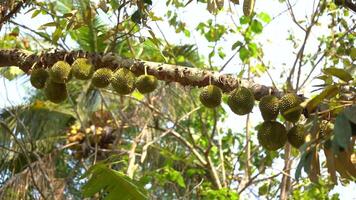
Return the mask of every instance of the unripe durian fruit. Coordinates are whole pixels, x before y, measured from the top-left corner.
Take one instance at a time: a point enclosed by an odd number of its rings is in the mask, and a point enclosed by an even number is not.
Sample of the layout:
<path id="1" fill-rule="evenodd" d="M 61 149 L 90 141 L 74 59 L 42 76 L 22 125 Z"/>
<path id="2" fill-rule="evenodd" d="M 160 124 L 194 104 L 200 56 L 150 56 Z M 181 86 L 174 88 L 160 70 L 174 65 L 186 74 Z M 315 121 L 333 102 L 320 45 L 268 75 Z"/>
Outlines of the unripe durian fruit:
<path id="1" fill-rule="evenodd" d="M 261 125 L 258 130 L 258 140 L 262 147 L 263 147 L 268 150 L 273 151 L 278 149 L 284 146 L 287 140 L 287 133 L 286 129 L 281 123 L 274 121 L 266 121 L 261 124 Z"/>
<path id="2" fill-rule="evenodd" d="M 38 89 L 41 89 L 45 87 L 45 84 L 49 76 L 48 71 L 42 68 L 34 68 L 36 69 L 32 69 L 31 73 L 30 80 L 32 86 Z"/>
<path id="3" fill-rule="evenodd" d="M 200 100 L 203 105 L 209 108 L 213 108 L 219 106 L 221 103 L 222 96 L 222 92 L 220 88 L 214 85 L 209 85 L 205 87 L 204 87 L 201 93 L 200 94 Z"/>
<path id="4" fill-rule="evenodd" d="M 131 93 L 135 88 L 135 81 L 136 77 L 135 76 L 131 71 L 126 68 L 121 68 L 115 72 L 112 79 L 111 80 L 111 84 L 115 91 L 120 94 L 123 95 Z"/>
<path id="5" fill-rule="evenodd" d="M 98 88 L 102 88 L 107 87 L 110 83 L 110 81 L 112 77 L 113 73 L 111 69 L 107 68 L 100 68 L 95 71 L 92 78 L 92 82 L 94 86 Z"/>
<path id="6" fill-rule="evenodd" d="M 83 58 L 77 58 L 72 64 L 72 72 L 75 77 L 80 80 L 86 80 L 90 79 L 93 73 L 93 66 L 89 59 Z"/>
<path id="7" fill-rule="evenodd" d="M 296 125 L 289 130 L 287 134 L 288 140 L 288 141 L 293 147 L 298 148 L 304 144 L 305 142 L 305 131 L 303 126 L 301 125 Z"/>
<path id="8" fill-rule="evenodd" d="M 136 83 L 135 85 L 139 92 L 143 94 L 152 92 L 153 91 L 157 88 L 158 84 L 158 81 L 156 77 L 152 75 L 142 75 L 137 78 Z"/>
<path id="9" fill-rule="evenodd" d="M 54 82 L 50 79 L 49 78 L 46 82 L 44 89 L 45 97 L 46 95 L 47 99 L 54 103 L 59 103 L 67 99 L 67 95 L 68 97 L 66 85 L 63 83 L 58 83 Z"/>
<path id="10" fill-rule="evenodd" d="M 280 100 L 280 111 L 282 115 L 287 121 L 292 122 L 294 123 L 298 121 L 300 117 L 302 112 L 302 108 L 300 105 L 300 101 L 297 95 L 293 93 L 287 93 L 289 94 L 285 94 Z"/>
<path id="11" fill-rule="evenodd" d="M 261 113 L 262 116 L 265 121 L 269 121 L 274 120 L 277 118 L 279 111 L 279 99 L 276 97 L 272 95 L 269 95 L 262 97 L 259 103 L 259 106 Z"/>
<path id="12" fill-rule="evenodd" d="M 52 82 L 59 83 L 65 83 L 69 81 L 70 80 L 71 72 L 71 68 L 69 64 L 67 62 L 63 61 L 57 61 L 52 67 L 49 72 L 50 77 L 52 81 Z"/>
<path id="13" fill-rule="evenodd" d="M 255 99 L 253 94 L 250 90 L 250 89 L 244 87 L 241 87 L 237 88 L 229 95 L 227 103 L 232 111 L 236 114 L 239 115 L 243 115 L 247 114 L 251 112 L 253 108 Z"/>

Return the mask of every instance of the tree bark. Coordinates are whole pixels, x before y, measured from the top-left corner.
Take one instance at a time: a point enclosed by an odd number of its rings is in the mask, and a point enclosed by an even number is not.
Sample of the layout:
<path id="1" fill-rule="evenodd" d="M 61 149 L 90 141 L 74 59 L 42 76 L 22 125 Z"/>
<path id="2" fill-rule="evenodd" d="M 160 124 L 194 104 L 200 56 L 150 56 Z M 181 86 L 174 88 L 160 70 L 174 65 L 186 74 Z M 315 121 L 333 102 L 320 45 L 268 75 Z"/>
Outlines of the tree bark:
<path id="1" fill-rule="evenodd" d="M 292 160 L 290 159 L 291 155 L 291 148 L 290 144 L 286 144 L 285 147 L 285 165 L 283 171 L 284 171 L 281 184 L 280 185 L 280 200 L 287 200 L 291 184 L 290 171 L 292 163 Z"/>

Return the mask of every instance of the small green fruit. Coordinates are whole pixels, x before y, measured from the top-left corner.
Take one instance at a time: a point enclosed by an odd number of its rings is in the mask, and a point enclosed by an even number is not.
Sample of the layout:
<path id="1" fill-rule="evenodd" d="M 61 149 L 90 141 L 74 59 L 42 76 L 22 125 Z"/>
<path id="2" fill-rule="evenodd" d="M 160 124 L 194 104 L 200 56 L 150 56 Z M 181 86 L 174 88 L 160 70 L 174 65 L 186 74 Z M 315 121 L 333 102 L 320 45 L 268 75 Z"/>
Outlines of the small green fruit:
<path id="1" fill-rule="evenodd" d="M 301 125 L 296 125 L 289 130 L 287 134 L 288 140 L 288 141 L 293 147 L 298 148 L 304 144 L 305 142 L 305 131 L 303 126 Z"/>
<path id="2" fill-rule="evenodd" d="M 301 115 L 303 109 L 302 108 L 300 105 L 300 101 L 297 95 L 293 93 L 287 93 L 289 94 L 285 94 L 280 100 L 280 111 L 282 115 L 287 121 L 292 122 L 294 123 L 298 121 Z"/>
<path id="3" fill-rule="evenodd" d="M 111 81 L 111 84 L 115 91 L 120 94 L 123 95 L 124 95 L 131 93 L 135 88 L 135 81 L 136 77 L 135 76 L 131 71 L 126 68 L 121 68 L 115 72 Z"/>
<path id="4" fill-rule="evenodd" d="M 255 99 L 253 94 L 250 90 L 250 89 L 244 87 L 241 87 L 237 88 L 233 91 L 232 92 L 228 98 L 228 99 L 227 103 L 233 112 L 238 115 L 243 115 L 247 114 L 251 112 L 253 108 Z"/>
<path id="5" fill-rule="evenodd" d="M 279 99 L 276 97 L 271 95 L 267 95 L 267 96 L 262 97 L 259 103 L 259 106 L 261 113 L 262 116 L 265 121 L 275 120 L 277 118 L 279 111 Z"/>
<path id="6" fill-rule="evenodd" d="M 55 63 L 50 70 L 49 73 L 51 80 L 56 83 L 65 83 L 69 81 L 70 79 L 71 72 L 71 68 L 69 64 L 67 62 L 63 61 L 59 61 Z"/>
<path id="7" fill-rule="evenodd" d="M 211 85 L 204 87 L 201 93 L 200 94 L 200 100 L 203 105 L 209 108 L 213 108 L 219 106 L 221 103 L 222 96 L 222 92 L 220 88 L 214 85 Z"/>
<path id="8" fill-rule="evenodd" d="M 36 68 L 31 71 L 30 81 L 32 86 L 38 89 L 41 89 L 45 87 L 45 84 L 49 76 L 48 71 L 42 68 Z"/>
<path id="9" fill-rule="evenodd" d="M 149 93 L 153 91 L 157 88 L 158 84 L 158 81 L 156 77 L 152 75 L 142 75 L 138 77 L 136 81 L 136 87 L 140 93 L 145 94 L 145 93 Z"/>
<path id="10" fill-rule="evenodd" d="M 66 100 L 68 95 L 66 85 L 62 83 L 58 83 L 54 82 L 50 79 L 49 78 L 46 82 L 44 89 L 45 97 L 46 95 L 47 99 L 54 103 L 58 103 L 62 102 Z"/>
<path id="11" fill-rule="evenodd" d="M 258 130 L 258 140 L 262 147 L 266 148 L 265 149 L 273 151 L 278 149 L 284 146 L 287 140 L 287 133 L 286 129 L 281 123 L 274 121 L 266 121 L 261 124 L 261 125 Z"/>
<path id="12" fill-rule="evenodd" d="M 108 86 L 112 77 L 113 73 L 111 69 L 107 68 L 101 68 L 97 70 L 96 70 L 93 75 L 92 79 L 92 83 L 95 87 L 99 88 L 103 88 Z"/>
<path id="13" fill-rule="evenodd" d="M 93 66 L 89 59 L 83 58 L 79 58 L 75 60 L 72 65 L 72 72 L 75 77 L 80 80 L 86 80 L 90 79 L 93 73 Z"/>

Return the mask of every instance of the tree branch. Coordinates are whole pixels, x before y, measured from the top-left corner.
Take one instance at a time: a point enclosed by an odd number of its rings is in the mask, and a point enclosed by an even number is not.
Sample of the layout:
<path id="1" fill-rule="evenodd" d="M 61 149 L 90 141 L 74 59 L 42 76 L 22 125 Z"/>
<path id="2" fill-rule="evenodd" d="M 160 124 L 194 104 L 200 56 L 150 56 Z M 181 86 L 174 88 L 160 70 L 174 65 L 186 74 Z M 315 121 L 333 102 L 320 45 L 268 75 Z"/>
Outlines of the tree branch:
<path id="1" fill-rule="evenodd" d="M 240 80 L 228 74 L 221 74 L 218 72 L 208 70 L 168 64 L 132 59 L 126 59 L 112 53 L 105 54 L 99 53 L 91 53 L 80 51 L 72 51 L 68 52 L 64 51 L 44 52 L 37 54 L 31 52 L 15 49 L 11 50 L 0 50 L 0 67 L 12 66 L 16 66 L 28 74 L 32 66 L 35 66 L 45 68 L 49 68 L 56 62 L 60 60 L 64 60 L 71 64 L 77 57 L 88 57 L 96 68 L 108 67 L 115 71 L 117 68 L 124 67 L 130 69 L 134 74 L 139 75 L 144 74 L 145 66 L 147 69 L 147 73 L 155 76 L 160 80 L 168 82 L 177 82 L 184 86 L 203 87 L 209 85 L 210 79 L 212 84 L 216 85 L 221 88 L 224 92 L 230 92 L 238 86 L 241 85 L 248 87 L 252 90 L 257 100 L 266 95 L 271 94 L 279 97 L 283 94 L 274 87 L 256 84 L 246 80 Z"/>

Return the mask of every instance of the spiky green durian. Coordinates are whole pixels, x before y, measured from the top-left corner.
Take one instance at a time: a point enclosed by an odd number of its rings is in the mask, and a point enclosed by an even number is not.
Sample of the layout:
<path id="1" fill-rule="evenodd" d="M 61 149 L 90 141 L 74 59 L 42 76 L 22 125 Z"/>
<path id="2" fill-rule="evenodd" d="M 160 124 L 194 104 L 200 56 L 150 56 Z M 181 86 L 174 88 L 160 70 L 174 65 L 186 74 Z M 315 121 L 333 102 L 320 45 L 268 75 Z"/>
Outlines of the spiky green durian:
<path id="1" fill-rule="evenodd" d="M 289 130 L 287 134 L 288 140 L 288 141 L 293 147 L 298 148 L 304 144 L 305 142 L 305 131 L 303 126 L 301 125 L 296 125 Z"/>
<path id="2" fill-rule="evenodd" d="M 50 79 L 49 78 L 46 82 L 44 89 L 45 97 L 46 95 L 47 99 L 54 103 L 59 103 L 67 99 L 68 94 L 67 93 L 67 89 L 65 84 L 63 83 L 58 83 L 54 82 Z"/>
<path id="3" fill-rule="evenodd" d="M 219 106 L 221 103 L 222 96 L 222 92 L 220 88 L 214 85 L 209 85 L 205 87 L 204 87 L 201 93 L 200 94 L 200 100 L 203 105 L 209 108 L 213 108 Z"/>
<path id="4" fill-rule="evenodd" d="M 99 88 L 103 88 L 108 86 L 110 83 L 111 77 L 112 79 L 113 74 L 112 70 L 108 68 L 100 68 L 95 71 L 92 78 L 92 83 L 95 87 Z"/>
<path id="5" fill-rule="evenodd" d="M 277 118 L 279 111 L 279 99 L 276 97 L 272 95 L 269 95 L 262 97 L 259 103 L 259 107 L 262 116 L 265 121 L 275 120 Z"/>
<path id="6" fill-rule="evenodd" d="M 135 76 L 131 71 L 126 68 L 121 68 L 115 72 L 112 79 L 111 80 L 111 84 L 115 91 L 118 93 L 123 95 L 131 93 L 135 88 L 135 81 L 136 77 Z"/>
<path id="7" fill-rule="evenodd" d="M 158 81 L 156 77 L 152 75 L 142 75 L 137 78 L 135 85 L 139 92 L 143 94 L 152 92 L 153 91 L 157 88 L 158 84 Z"/>
<path id="8" fill-rule="evenodd" d="M 71 72 L 71 68 L 69 64 L 67 62 L 63 61 L 57 61 L 52 67 L 49 71 L 50 79 L 51 77 L 52 82 L 59 83 L 65 83 L 69 81 L 70 80 Z"/>
<path id="9" fill-rule="evenodd" d="M 31 73 L 30 80 L 32 86 L 38 89 L 41 89 L 45 87 L 45 84 L 49 76 L 48 71 L 42 68 L 34 68 L 36 69 L 32 69 Z"/>
<path id="10" fill-rule="evenodd" d="M 285 94 L 280 100 L 279 109 L 280 107 L 280 112 L 285 119 L 290 122 L 292 122 L 294 123 L 298 121 L 300 117 L 302 112 L 302 108 L 300 105 L 300 101 L 297 95 L 293 93 L 287 93 L 289 94 Z"/>
<path id="11" fill-rule="evenodd" d="M 286 129 L 281 123 L 274 121 L 266 121 L 261 124 L 261 125 L 258 130 L 258 140 L 262 147 L 266 148 L 265 149 L 273 151 L 278 149 L 284 146 L 287 140 L 287 133 Z"/>
<path id="12" fill-rule="evenodd" d="M 253 94 L 250 90 L 250 89 L 244 87 L 241 87 L 237 88 L 229 95 L 227 103 L 232 111 L 236 114 L 240 115 L 244 115 L 249 113 L 252 111 L 254 104 L 255 99 Z"/>
<path id="13" fill-rule="evenodd" d="M 90 60 L 89 60 L 85 58 L 77 58 L 72 64 L 72 72 L 75 77 L 80 80 L 86 80 L 90 79 L 93 73 L 93 68 L 94 68 Z"/>

